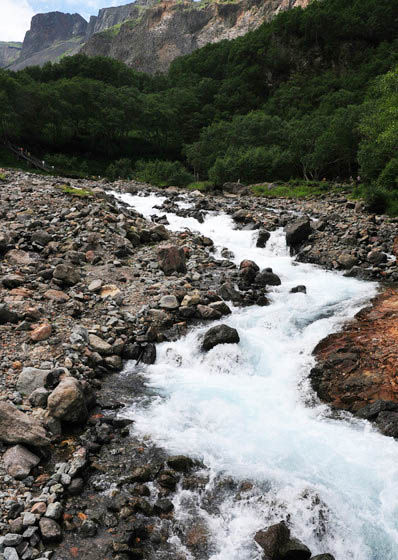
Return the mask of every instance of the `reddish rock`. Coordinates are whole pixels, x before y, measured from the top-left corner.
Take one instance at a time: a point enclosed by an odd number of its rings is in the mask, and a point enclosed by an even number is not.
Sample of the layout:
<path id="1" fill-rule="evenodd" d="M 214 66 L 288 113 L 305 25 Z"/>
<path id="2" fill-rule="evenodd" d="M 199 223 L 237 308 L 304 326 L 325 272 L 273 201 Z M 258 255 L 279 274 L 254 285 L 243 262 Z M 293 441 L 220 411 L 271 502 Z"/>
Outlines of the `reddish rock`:
<path id="1" fill-rule="evenodd" d="M 319 343 L 313 352 L 319 361 L 311 373 L 311 382 L 321 399 L 338 408 L 355 412 L 364 406 L 379 400 L 398 403 L 398 290 L 390 289 L 374 299 L 372 307 L 364 308 L 343 331 L 331 335 Z"/>
<path id="2" fill-rule="evenodd" d="M 31 340 L 35 342 L 42 341 L 47 339 L 51 336 L 52 332 L 52 328 L 50 324 L 46 323 L 37 327 L 32 331 L 30 336 Z"/>
<path id="3" fill-rule="evenodd" d="M 172 274 L 174 272 L 186 273 L 185 253 L 183 249 L 177 246 L 168 245 L 158 248 L 158 259 L 160 267 L 166 275 Z"/>
<path id="4" fill-rule="evenodd" d="M 56 301 L 60 303 L 68 302 L 67 301 L 71 298 L 64 292 L 59 290 L 49 289 L 44 293 L 44 297 L 47 299 Z"/>

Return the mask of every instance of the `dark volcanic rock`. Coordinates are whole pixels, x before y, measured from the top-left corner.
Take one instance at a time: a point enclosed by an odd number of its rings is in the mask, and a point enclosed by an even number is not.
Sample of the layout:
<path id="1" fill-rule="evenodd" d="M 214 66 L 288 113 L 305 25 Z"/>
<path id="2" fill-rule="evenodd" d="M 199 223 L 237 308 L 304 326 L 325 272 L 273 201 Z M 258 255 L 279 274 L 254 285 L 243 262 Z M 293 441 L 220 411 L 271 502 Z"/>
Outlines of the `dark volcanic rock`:
<path id="1" fill-rule="evenodd" d="M 237 330 L 226 325 L 222 324 L 211 328 L 205 333 L 202 343 L 202 349 L 206 351 L 211 349 L 215 346 L 219 344 L 230 343 L 239 343 L 240 339 Z"/>
<path id="2" fill-rule="evenodd" d="M 273 272 L 271 268 L 267 268 L 256 274 L 254 281 L 257 286 L 265 287 L 268 285 L 273 286 L 277 286 L 281 284 L 280 278 L 275 274 Z"/>
<path id="3" fill-rule="evenodd" d="M 309 560 L 311 557 L 311 552 L 307 546 L 297 539 L 292 538 L 279 549 L 280 558 L 283 560 Z"/>
<path id="4" fill-rule="evenodd" d="M 298 247 L 302 243 L 307 240 L 312 231 L 309 218 L 303 218 L 291 224 L 290 224 L 285 227 L 286 238 L 286 242 L 289 247 L 294 248 Z"/>
<path id="5" fill-rule="evenodd" d="M 174 272 L 179 272 L 186 273 L 185 254 L 182 248 L 176 246 L 170 245 L 169 245 L 158 248 L 158 259 L 160 267 L 166 275 L 172 274 Z"/>
<path id="6" fill-rule="evenodd" d="M 270 233 L 266 230 L 259 230 L 258 236 L 256 244 L 256 247 L 263 248 L 265 247 L 270 237 Z"/>
<path id="7" fill-rule="evenodd" d="M 283 521 L 279 523 L 271 526 L 267 529 L 263 531 L 258 531 L 255 536 L 255 540 L 259 546 L 263 549 L 266 560 L 280 560 L 280 549 L 288 543 L 290 538 L 290 531 Z"/>

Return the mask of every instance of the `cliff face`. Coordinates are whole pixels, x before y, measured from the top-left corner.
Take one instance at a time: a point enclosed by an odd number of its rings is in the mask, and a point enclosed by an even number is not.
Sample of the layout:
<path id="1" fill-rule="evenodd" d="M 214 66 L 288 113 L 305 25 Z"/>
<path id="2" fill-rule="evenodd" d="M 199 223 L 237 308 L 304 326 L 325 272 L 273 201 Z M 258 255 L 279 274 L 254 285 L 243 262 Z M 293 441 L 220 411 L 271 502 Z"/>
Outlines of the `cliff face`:
<path id="1" fill-rule="evenodd" d="M 0 68 L 6 67 L 13 63 L 19 56 L 22 48 L 22 43 L 0 42 Z"/>
<path id="2" fill-rule="evenodd" d="M 130 19 L 120 25 L 116 24 L 105 31 L 94 33 L 84 46 L 81 52 L 90 56 L 100 55 L 113 57 L 140 71 L 151 73 L 166 71 L 173 60 L 179 56 L 187 54 L 207 44 L 238 37 L 258 27 L 281 11 L 298 6 L 305 7 L 311 0 L 239 0 L 235 2 L 194 2 L 190 0 L 167 0 L 156 3 L 142 4 L 134 4 L 123 7 L 130 10 Z M 97 21 L 94 26 L 104 25 Z M 109 12 L 108 23 L 112 21 Z"/>
<path id="3" fill-rule="evenodd" d="M 66 14 L 59 12 L 51 12 L 43 14 L 37 14 L 32 18 L 30 30 L 26 33 L 19 58 L 14 63 L 11 67 L 12 70 L 18 70 L 28 66 L 36 64 L 41 65 L 48 61 L 52 61 L 57 59 L 65 53 L 74 54 L 79 50 L 86 34 L 87 22 L 78 14 Z"/>
<path id="4" fill-rule="evenodd" d="M 101 32 L 125 21 L 137 19 L 140 15 L 143 8 L 151 6 L 157 1 L 155 0 L 137 0 L 136 2 L 116 7 L 104 8 L 99 11 L 98 16 L 91 16 L 87 29 L 86 38 L 90 38 L 93 34 Z"/>

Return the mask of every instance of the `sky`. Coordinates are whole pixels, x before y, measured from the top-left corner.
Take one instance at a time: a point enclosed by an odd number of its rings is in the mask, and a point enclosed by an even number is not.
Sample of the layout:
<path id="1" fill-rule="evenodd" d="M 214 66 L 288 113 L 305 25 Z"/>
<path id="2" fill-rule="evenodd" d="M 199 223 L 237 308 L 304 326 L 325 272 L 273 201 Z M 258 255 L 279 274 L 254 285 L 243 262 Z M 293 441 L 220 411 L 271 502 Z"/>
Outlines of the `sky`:
<path id="1" fill-rule="evenodd" d="M 43 13 L 53 11 L 59 11 L 67 13 L 78 13 L 88 20 L 91 15 L 97 15 L 99 9 L 101 8 L 126 4 L 133 0 L 0 0 L 0 41 L 23 41 L 25 33 L 30 27 L 30 21 L 33 15 L 37 13 Z"/>

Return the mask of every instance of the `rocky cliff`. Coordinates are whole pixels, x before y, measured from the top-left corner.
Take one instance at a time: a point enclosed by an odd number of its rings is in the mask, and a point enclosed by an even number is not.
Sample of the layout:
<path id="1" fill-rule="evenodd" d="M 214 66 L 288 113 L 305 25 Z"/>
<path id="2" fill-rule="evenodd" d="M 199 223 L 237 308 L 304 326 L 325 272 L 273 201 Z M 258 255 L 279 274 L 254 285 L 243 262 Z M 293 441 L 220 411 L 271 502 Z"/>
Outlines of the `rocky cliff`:
<path id="1" fill-rule="evenodd" d="M 27 32 L 18 58 L 10 60 L 11 51 L 6 50 L 3 58 L 7 58 L 8 63 L 2 63 L 2 51 L 0 42 L 0 66 L 7 66 L 12 70 L 19 70 L 31 65 L 42 65 L 46 62 L 59 60 L 62 56 L 75 54 L 80 51 L 89 56 L 108 56 L 124 62 L 129 66 L 144 72 L 153 73 L 166 71 L 173 60 L 179 56 L 188 54 L 206 44 L 235 38 L 255 29 L 281 11 L 298 6 L 304 7 L 312 0 L 203 0 L 199 2 L 192 0 L 138 0 L 126 5 L 101 9 L 97 16 L 91 16 L 89 24 L 78 14 L 67 14 L 56 12 L 35 15 L 32 19 L 30 30 Z"/>
<path id="2" fill-rule="evenodd" d="M 19 56 L 22 48 L 22 43 L 12 42 L 0 42 L 0 68 L 6 67 L 13 63 Z"/>
<path id="3" fill-rule="evenodd" d="M 79 49 L 85 37 L 88 24 L 84 18 L 78 14 L 66 14 L 59 12 L 51 12 L 43 14 L 37 14 L 32 18 L 30 30 L 26 33 L 19 57 L 11 67 L 14 71 L 36 64 L 41 65 L 48 61 L 52 61 L 58 59 L 66 53 L 71 54 L 75 54 Z"/>
<path id="4" fill-rule="evenodd" d="M 137 3 L 122 7 L 130 10 L 131 16 L 129 20 L 114 25 L 99 33 L 95 32 L 84 46 L 82 52 L 90 56 L 100 55 L 113 57 L 124 62 L 129 66 L 144 72 L 153 73 L 166 71 L 173 60 L 179 56 L 187 54 L 207 44 L 238 37 L 258 27 L 281 11 L 295 7 L 308 5 L 311 0 L 242 0 L 223 2 L 203 0 L 199 3 L 191 0 L 166 0 L 154 3 Z M 95 21 L 93 29 L 99 29 L 100 21 Z M 108 9 L 109 15 L 108 24 L 112 21 L 112 13 Z"/>

